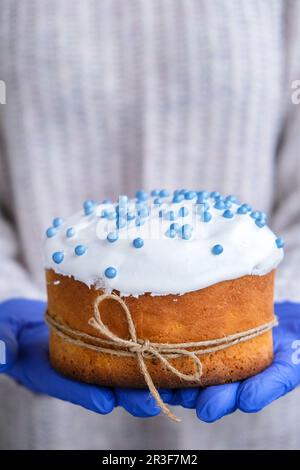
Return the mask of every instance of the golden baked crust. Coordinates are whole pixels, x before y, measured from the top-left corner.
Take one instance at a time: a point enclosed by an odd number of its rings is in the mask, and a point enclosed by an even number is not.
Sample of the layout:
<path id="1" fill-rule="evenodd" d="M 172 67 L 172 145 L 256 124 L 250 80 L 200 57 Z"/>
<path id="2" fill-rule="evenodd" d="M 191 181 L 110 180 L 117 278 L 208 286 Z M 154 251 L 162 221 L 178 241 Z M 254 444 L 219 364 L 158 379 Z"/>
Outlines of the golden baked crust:
<path id="1" fill-rule="evenodd" d="M 147 339 L 152 342 L 175 343 L 209 340 L 251 329 L 273 320 L 273 293 L 274 271 L 264 276 L 246 276 L 233 280 L 221 282 L 203 289 L 181 295 L 152 296 L 148 293 L 139 297 L 125 297 L 124 299 L 129 308 L 135 324 L 138 338 Z M 55 369 L 66 375 L 88 382 L 110 386 L 145 387 L 145 382 L 134 357 L 120 357 L 98 352 L 67 342 L 52 330 L 50 337 L 50 360 Z M 203 368 L 202 385 L 219 384 L 243 379 L 259 372 L 271 363 L 273 355 L 272 332 L 269 331 L 252 339 L 217 352 L 201 356 Z M 96 336 L 102 337 L 87 321 L 93 316 L 93 305 L 96 298 L 102 291 L 95 288 L 89 288 L 84 284 L 69 277 L 58 274 L 51 270 L 46 270 L 49 314 L 58 321 L 74 329 Z M 103 322 L 118 336 L 129 339 L 127 323 L 121 305 L 111 300 L 106 300 L 100 305 Z M 182 381 L 168 370 L 156 359 L 144 359 L 150 374 L 156 386 L 173 388 L 194 386 L 190 382 Z M 181 357 L 170 360 L 178 369 L 186 374 L 191 374 L 195 371 L 192 359 Z"/>

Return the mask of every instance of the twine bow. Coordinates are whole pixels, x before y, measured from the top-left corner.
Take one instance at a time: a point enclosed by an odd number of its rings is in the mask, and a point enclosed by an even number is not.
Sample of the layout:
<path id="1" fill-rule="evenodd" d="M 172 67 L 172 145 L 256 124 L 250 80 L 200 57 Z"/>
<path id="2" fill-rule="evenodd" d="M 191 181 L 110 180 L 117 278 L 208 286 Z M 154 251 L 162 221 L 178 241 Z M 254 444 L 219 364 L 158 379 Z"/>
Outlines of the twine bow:
<path id="1" fill-rule="evenodd" d="M 179 422 L 180 420 L 177 416 L 173 414 L 169 408 L 163 401 L 152 379 L 144 359 L 152 357 L 156 357 L 166 368 L 180 379 L 193 383 L 201 384 L 202 366 L 199 356 L 211 353 L 225 349 L 234 345 L 251 339 L 268 331 L 279 323 L 276 317 L 271 321 L 257 327 L 242 332 L 216 339 L 197 342 L 181 343 L 172 344 L 166 343 L 152 343 L 148 339 L 142 340 L 137 337 L 136 329 L 129 308 L 121 297 L 115 294 L 109 294 L 105 293 L 96 298 L 94 304 L 94 316 L 87 322 L 95 329 L 108 339 L 103 339 L 71 328 L 58 322 L 46 312 L 46 322 L 55 332 L 65 340 L 71 343 L 103 353 L 120 356 L 125 356 L 136 357 L 140 370 L 151 393 L 160 408 L 168 417 L 174 421 Z M 100 311 L 100 305 L 103 301 L 109 299 L 116 301 L 122 306 L 127 321 L 130 339 L 128 340 L 120 337 L 115 334 L 103 323 Z M 170 359 L 178 358 L 185 356 L 189 358 L 193 361 L 195 371 L 191 374 L 185 374 L 171 364 Z M 193 351 L 188 350 L 187 348 L 200 348 Z M 113 346 L 113 348 L 104 347 L 103 345 Z M 92 344 L 87 341 L 91 341 L 99 345 Z"/>

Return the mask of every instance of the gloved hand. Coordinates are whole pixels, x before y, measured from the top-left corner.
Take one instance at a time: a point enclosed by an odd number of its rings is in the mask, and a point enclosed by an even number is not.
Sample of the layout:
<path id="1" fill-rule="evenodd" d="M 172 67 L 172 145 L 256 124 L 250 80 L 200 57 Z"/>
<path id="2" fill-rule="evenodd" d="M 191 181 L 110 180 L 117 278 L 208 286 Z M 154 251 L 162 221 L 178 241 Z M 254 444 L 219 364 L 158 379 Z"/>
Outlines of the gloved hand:
<path id="1" fill-rule="evenodd" d="M 4 343 L 0 344 L 0 349 L 5 343 L 6 355 L 6 364 L 0 364 L 0 372 L 5 373 L 32 391 L 45 394 L 80 405 L 90 410 L 103 414 L 111 412 L 115 406 L 121 405 L 130 413 L 135 416 L 144 417 L 157 415 L 161 412 L 148 390 L 120 389 L 112 389 L 84 383 L 64 377 L 55 371 L 50 364 L 48 354 L 48 328 L 44 322 L 43 317 L 46 308 L 44 302 L 21 299 L 13 299 L 0 303 L 0 338 Z M 168 391 L 163 392 L 163 397 L 170 401 L 176 392 Z"/>
<path id="2" fill-rule="evenodd" d="M 200 391 L 195 403 L 197 414 L 200 419 L 206 422 L 213 422 L 228 414 L 233 412 L 237 409 L 249 413 L 253 413 L 259 411 L 272 402 L 295 388 L 300 382 L 300 304 L 288 302 L 275 305 L 275 311 L 279 319 L 279 326 L 273 329 L 274 347 L 274 361 L 266 370 L 244 381 L 235 383 L 217 386 L 212 386 Z"/>

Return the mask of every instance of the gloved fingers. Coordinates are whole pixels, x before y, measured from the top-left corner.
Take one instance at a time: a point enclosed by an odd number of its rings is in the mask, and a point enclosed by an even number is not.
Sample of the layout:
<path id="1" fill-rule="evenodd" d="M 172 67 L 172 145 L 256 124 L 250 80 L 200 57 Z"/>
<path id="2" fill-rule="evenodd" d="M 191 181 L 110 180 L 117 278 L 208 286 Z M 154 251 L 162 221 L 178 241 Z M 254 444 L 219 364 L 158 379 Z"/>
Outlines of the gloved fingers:
<path id="1" fill-rule="evenodd" d="M 0 323 L 0 373 L 5 372 L 11 368 L 17 359 L 18 353 L 18 345 L 15 333 L 12 327 L 8 324 Z"/>
<path id="2" fill-rule="evenodd" d="M 13 369 L 9 371 L 9 375 L 22 383 L 31 390 L 38 393 L 43 393 L 81 406 L 95 412 L 102 414 L 106 414 L 112 411 L 115 405 L 115 397 L 112 389 L 83 383 L 63 376 L 55 371 L 52 367 L 49 361 L 48 350 L 48 331 L 46 325 L 38 325 L 22 332 L 19 350 L 19 360 Z"/>
<path id="3" fill-rule="evenodd" d="M 199 419 L 208 423 L 211 423 L 236 410 L 237 406 L 237 393 L 239 386 L 239 382 L 235 382 L 235 383 L 213 386 L 208 387 L 200 391 L 199 395 L 197 399 L 196 408 L 197 415 Z"/>
<path id="4" fill-rule="evenodd" d="M 157 415 L 160 413 L 160 409 L 156 402 L 154 398 L 151 394 L 149 390 L 140 389 L 124 388 L 116 388 L 115 392 L 118 405 L 122 406 L 122 407 L 132 415 L 136 417 L 152 417 Z"/>
<path id="5" fill-rule="evenodd" d="M 237 403 L 240 410 L 250 413 L 256 412 L 262 409 L 297 386 L 300 382 L 300 363 L 295 364 L 290 360 L 292 353 L 287 357 L 288 352 L 286 351 L 281 354 L 278 354 L 271 366 L 262 372 L 253 377 L 246 380 L 242 383 L 238 392 L 238 398 Z"/>
<path id="6" fill-rule="evenodd" d="M 176 390 L 176 391 L 174 395 L 174 399 L 172 404 L 176 405 L 180 405 L 185 408 L 190 409 L 194 409 L 196 406 L 197 400 L 201 390 L 198 386 L 194 388 L 184 388 Z"/>

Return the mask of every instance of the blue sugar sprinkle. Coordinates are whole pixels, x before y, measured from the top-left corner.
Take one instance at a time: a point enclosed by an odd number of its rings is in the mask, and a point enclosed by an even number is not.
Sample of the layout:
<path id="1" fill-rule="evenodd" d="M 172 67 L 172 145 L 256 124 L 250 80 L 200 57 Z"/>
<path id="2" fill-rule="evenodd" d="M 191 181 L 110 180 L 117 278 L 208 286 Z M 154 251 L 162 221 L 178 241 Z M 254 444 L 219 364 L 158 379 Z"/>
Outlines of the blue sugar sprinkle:
<path id="1" fill-rule="evenodd" d="M 167 197 L 171 194 L 170 193 L 168 190 L 164 189 L 161 189 L 163 190 L 160 190 L 159 195 L 161 197 Z"/>
<path id="2" fill-rule="evenodd" d="M 202 216 L 202 218 L 203 222 L 208 223 L 212 218 L 212 214 L 210 212 L 206 211 L 205 210 Z"/>
<path id="3" fill-rule="evenodd" d="M 151 196 L 154 197 L 159 196 L 159 190 L 155 189 L 151 191 Z"/>
<path id="4" fill-rule="evenodd" d="M 191 238 L 192 234 L 192 226 L 189 224 L 184 224 L 181 228 L 181 238 L 185 240 L 189 240 Z"/>
<path id="5" fill-rule="evenodd" d="M 233 203 L 231 201 L 227 200 L 224 201 L 225 207 L 226 209 L 230 209 L 231 208 Z"/>
<path id="6" fill-rule="evenodd" d="M 178 194 L 174 195 L 172 202 L 175 203 L 179 203 L 183 201 L 185 197 L 183 194 Z"/>
<path id="7" fill-rule="evenodd" d="M 254 219 L 255 220 L 260 218 L 261 214 L 259 211 L 253 211 L 252 213 L 251 211 L 250 217 Z"/>
<path id="8" fill-rule="evenodd" d="M 87 247 L 84 245 L 78 245 L 76 246 L 74 251 L 77 256 L 81 256 L 85 254 L 87 250 Z"/>
<path id="9" fill-rule="evenodd" d="M 232 203 L 238 203 L 238 200 L 236 196 L 232 195 L 228 195 L 225 199 L 225 201 L 228 201 Z"/>
<path id="10" fill-rule="evenodd" d="M 118 240 L 119 237 L 117 232 L 109 232 L 107 236 L 107 238 L 108 242 L 113 243 Z"/>
<path id="11" fill-rule="evenodd" d="M 71 227 L 67 229 L 66 232 L 66 237 L 69 238 L 73 237 L 75 234 L 75 229 L 72 227 Z"/>
<path id="12" fill-rule="evenodd" d="M 242 205 L 246 207 L 248 212 L 251 212 L 252 208 L 250 204 L 246 203 Z"/>
<path id="13" fill-rule="evenodd" d="M 83 207 L 85 215 L 89 215 L 93 213 L 95 208 L 95 202 L 91 200 L 86 200 L 85 202 L 84 200 Z"/>
<path id="14" fill-rule="evenodd" d="M 116 219 L 117 215 L 116 212 L 111 211 L 111 213 L 110 211 L 107 215 L 107 219 L 109 220 L 113 220 Z"/>
<path id="15" fill-rule="evenodd" d="M 172 223 L 169 228 L 172 232 L 173 230 L 177 232 L 181 228 L 180 224 L 176 223 Z"/>
<path id="16" fill-rule="evenodd" d="M 165 211 L 164 218 L 167 220 L 173 221 L 176 220 L 176 216 L 174 211 L 167 211 L 166 213 Z"/>
<path id="17" fill-rule="evenodd" d="M 109 210 L 105 209 L 103 209 L 101 213 L 101 218 L 106 218 L 108 217 L 110 213 Z"/>
<path id="18" fill-rule="evenodd" d="M 191 200 L 195 198 L 196 196 L 197 198 L 197 193 L 194 191 L 187 191 L 184 196 L 186 200 Z"/>
<path id="19" fill-rule="evenodd" d="M 285 244 L 283 239 L 281 238 L 277 238 L 275 241 L 277 247 L 279 248 L 283 248 Z"/>
<path id="20" fill-rule="evenodd" d="M 117 229 L 121 229 L 125 227 L 127 223 L 126 219 L 122 217 L 121 217 L 116 220 L 116 227 Z"/>
<path id="21" fill-rule="evenodd" d="M 162 218 L 164 216 L 165 212 L 165 210 L 160 210 L 159 213 L 159 217 Z"/>
<path id="22" fill-rule="evenodd" d="M 137 217 L 135 221 L 135 225 L 138 227 L 144 225 L 145 223 L 145 222 L 144 218 Z"/>
<path id="23" fill-rule="evenodd" d="M 182 190 L 181 188 L 178 192 L 178 194 L 185 195 L 186 192 L 188 192 L 188 190 L 184 188 Z"/>
<path id="24" fill-rule="evenodd" d="M 214 191 L 210 193 L 210 197 L 213 198 L 219 198 L 221 196 L 219 192 L 215 191 Z"/>
<path id="25" fill-rule="evenodd" d="M 136 237 L 133 241 L 133 245 L 135 248 L 139 248 L 143 247 L 144 243 L 143 239 L 139 237 L 137 239 Z"/>
<path id="26" fill-rule="evenodd" d="M 196 194 L 198 194 L 198 197 L 203 197 L 201 198 L 208 199 L 209 197 L 209 192 L 207 191 L 200 191 Z"/>
<path id="27" fill-rule="evenodd" d="M 136 192 L 136 198 L 140 201 L 146 201 L 149 197 L 147 193 L 142 190 L 140 190 Z"/>
<path id="28" fill-rule="evenodd" d="M 135 214 L 133 213 L 128 212 L 127 215 L 127 220 L 130 221 L 134 219 L 135 218 Z"/>
<path id="29" fill-rule="evenodd" d="M 49 238 L 53 237 L 57 232 L 56 228 L 52 226 L 53 227 L 49 227 L 46 231 L 46 236 Z"/>
<path id="30" fill-rule="evenodd" d="M 64 259 L 64 253 L 62 252 L 54 252 L 52 256 L 52 259 L 56 264 L 60 264 Z"/>
<path id="31" fill-rule="evenodd" d="M 218 244 L 216 245 L 214 245 L 212 249 L 213 250 L 211 250 L 214 255 L 218 255 L 222 253 L 223 252 L 223 248 L 222 245 Z"/>
<path id="32" fill-rule="evenodd" d="M 156 197 L 153 202 L 153 203 L 157 205 L 161 205 L 162 203 L 163 202 L 161 198 L 157 197 Z"/>
<path id="33" fill-rule="evenodd" d="M 228 209 L 223 212 L 223 217 L 228 218 L 233 218 L 234 214 L 231 210 Z"/>
<path id="34" fill-rule="evenodd" d="M 53 227 L 57 228 L 63 224 L 64 222 L 65 221 L 61 218 L 59 217 L 55 217 L 57 218 L 54 218 L 52 223 Z"/>
<path id="35" fill-rule="evenodd" d="M 142 208 L 137 211 L 138 216 L 143 217 L 148 217 L 149 213 L 148 207 L 147 206 L 143 206 Z"/>
<path id="36" fill-rule="evenodd" d="M 188 215 L 189 213 L 188 209 L 187 208 L 183 206 L 183 207 L 180 208 L 178 212 L 178 214 L 180 217 L 184 217 Z"/>
<path id="37" fill-rule="evenodd" d="M 241 205 L 237 210 L 236 212 L 239 214 L 247 214 L 248 212 L 248 210 L 246 206 L 245 205 Z"/>
<path id="38" fill-rule="evenodd" d="M 263 220 L 261 219 L 257 219 L 256 218 L 255 223 L 259 228 L 263 228 L 266 224 L 267 223 Z"/>
<path id="39" fill-rule="evenodd" d="M 219 201 L 218 199 L 214 205 L 214 208 L 219 209 L 217 210 L 221 210 L 225 209 L 225 202 L 221 199 L 219 199 Z"/>
<path id="40" fill-rule="evenodd" d="M 165 233 L 166 236 L 170 238 L 175 238 L 176 236 L 176 232 L 177 234 L 176 230 L 169 228 Z"/>
<path id="41" fill-rule="evenodd" d="M 104 273 L 107 278 L 111 279 L 115 278 L 117 274 L 117 270 L 113 267 L 111 266 L 107 268 L 106 268 Z"/>

